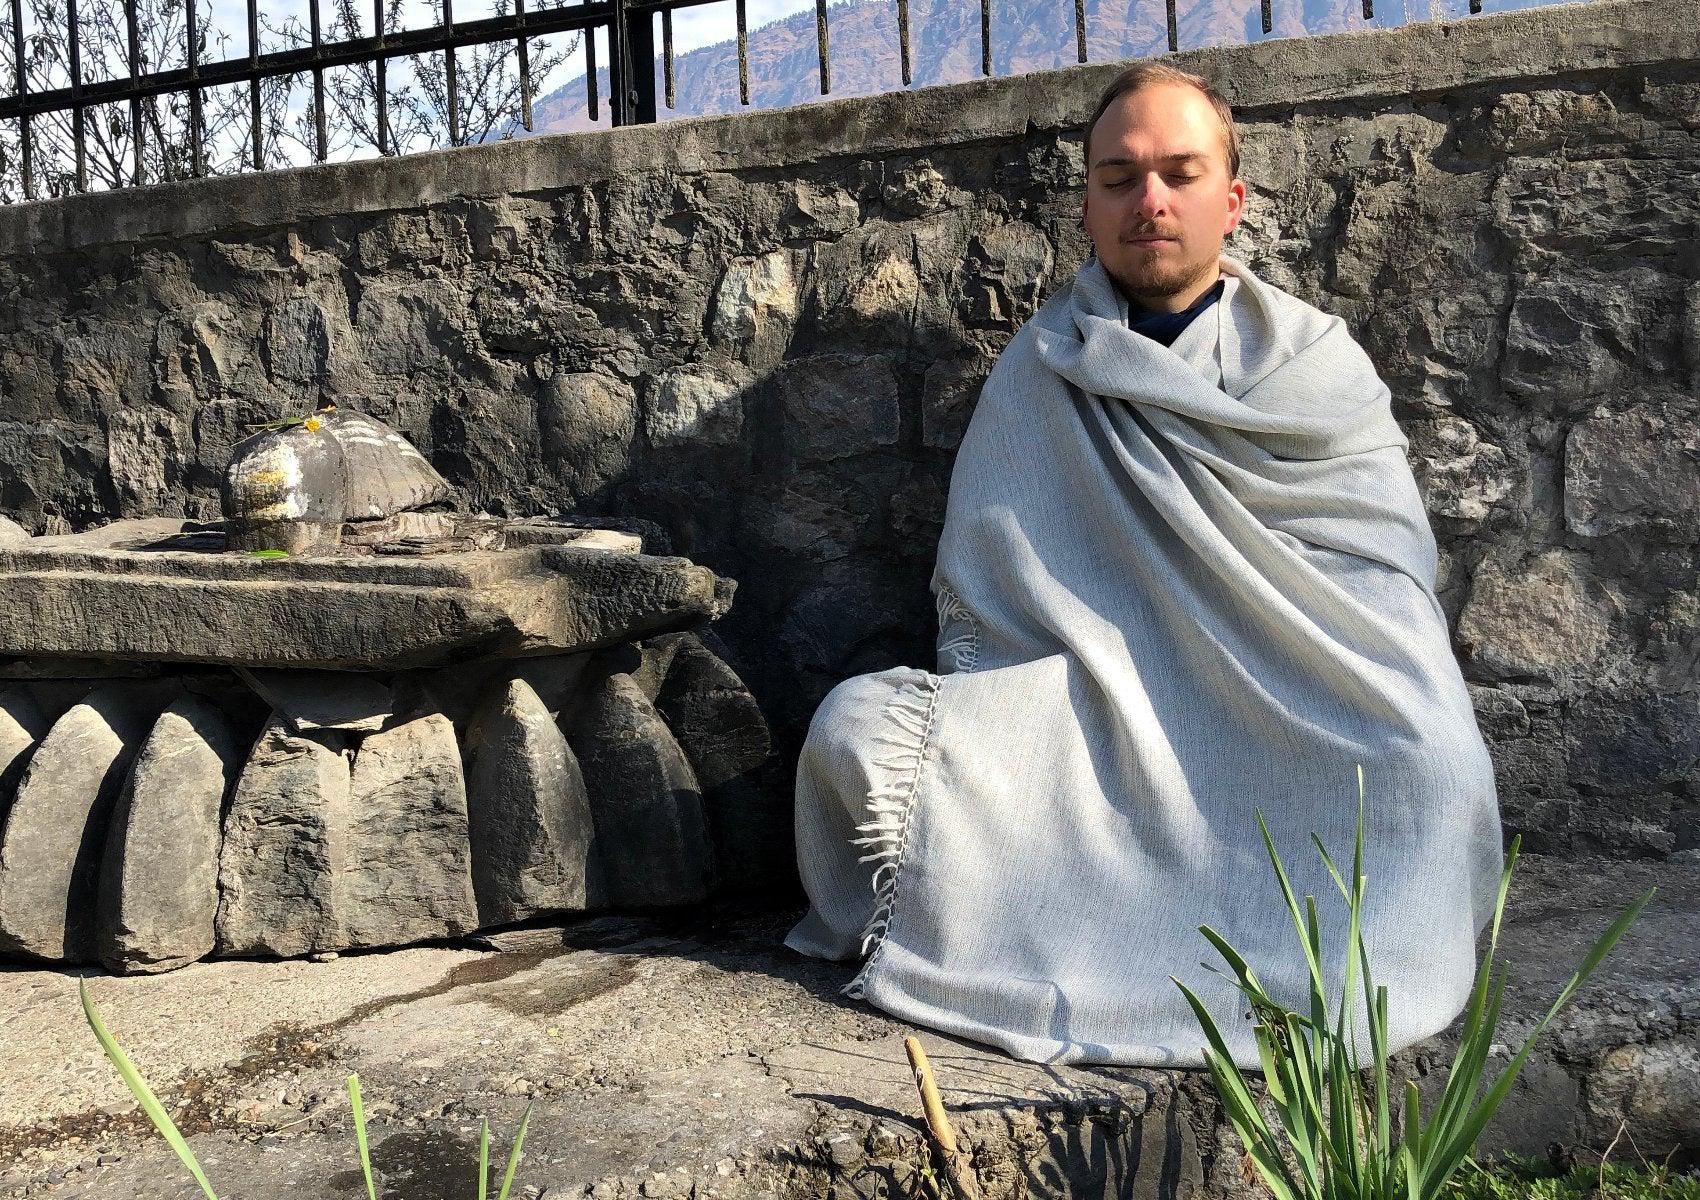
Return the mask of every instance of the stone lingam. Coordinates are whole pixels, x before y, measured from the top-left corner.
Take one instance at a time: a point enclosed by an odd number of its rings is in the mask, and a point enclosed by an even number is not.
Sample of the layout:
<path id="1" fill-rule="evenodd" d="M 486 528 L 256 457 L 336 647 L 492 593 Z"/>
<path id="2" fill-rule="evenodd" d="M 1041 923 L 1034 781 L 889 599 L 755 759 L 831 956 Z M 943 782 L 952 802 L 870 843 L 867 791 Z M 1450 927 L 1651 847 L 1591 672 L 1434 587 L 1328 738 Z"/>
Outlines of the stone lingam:
<path id="1" fill-rule="evenodd" d="M 704 627 L 728 611 L 734 584 L 685 559 L 646 554 L 640 535 L 567 519 L 509 519 L 451 511 L 449 486 L 403 437 L 362 413 L 328 410 L 267 429 L 237 446 L 224 483 L 224 521 L 126 520 L 70 536 L 0 535 L 0 953 L 144 972 L 171 969 L 210 955 L 307 955 L 452 937 L 549 913 L 696 903 L 707 895 L 716 867 L 705 801 L 766 759 L 769 733 L 756 705 Z"/>

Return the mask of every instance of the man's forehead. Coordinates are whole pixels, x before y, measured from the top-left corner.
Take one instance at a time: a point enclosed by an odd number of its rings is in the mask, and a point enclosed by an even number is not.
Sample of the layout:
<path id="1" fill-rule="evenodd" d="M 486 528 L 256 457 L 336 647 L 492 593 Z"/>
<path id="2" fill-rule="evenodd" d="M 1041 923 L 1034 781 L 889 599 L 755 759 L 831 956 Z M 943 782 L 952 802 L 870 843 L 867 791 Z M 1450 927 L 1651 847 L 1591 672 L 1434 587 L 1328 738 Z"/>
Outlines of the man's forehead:
<path id="1" fill-rule="evenodd" d="M 1224 136 L 1221 120 L 1207 98 L 1196 89 L 1157 82 L 1124 95 L 1106 109 L 1093 130 L 1089 145 L 1092 151 L 1091 168 L 1122 165 L 1173 165 L 1189 160 L 1210 161 L 1224 152 Z"/>

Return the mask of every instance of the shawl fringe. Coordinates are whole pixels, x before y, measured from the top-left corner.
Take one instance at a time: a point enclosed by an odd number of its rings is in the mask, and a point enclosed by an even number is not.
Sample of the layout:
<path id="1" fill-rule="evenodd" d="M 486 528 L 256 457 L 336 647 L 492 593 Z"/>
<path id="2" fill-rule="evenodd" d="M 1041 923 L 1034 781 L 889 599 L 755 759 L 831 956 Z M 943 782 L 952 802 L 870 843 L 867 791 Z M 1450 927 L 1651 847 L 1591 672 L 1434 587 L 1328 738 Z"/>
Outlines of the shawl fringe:
<path id="1" fill-rule="evenodd" d="M 921 772 L 931 734 L 938 693 L 937 679 L 931 676 L 925 684 L 906 683 L 894 693 L 882 712 L 896 729 L 875 736 L 874 741 L 892 749 L 870 763 L 870 777 L 875 784 L 866 795 L 868 821 L 855 827 L 859 835 L 851 844 L 869 850 L 856 860 L 860 863 L 878 863 L 871 880 L 876 898 L 874 911 L 862 934 L 861 953 L 866 957 L 861 971 L 841 990 L 848 998 L 863 999 L 866 976 L 879 956 L 893 914 L 897 886 Z"/>
<path id="2" fill-rule="evenodd" d="M 970 672 L 976 669 L 978 662 L 980 635 L 979 621 L 959 598 L 947 587 L 940 585 L 936 598 L 936 603 L 941 640 L 937 648 L 953 672 Z M 943 636 L 952 622 L 960 624 L 963 628 L 947 637 Z"/>

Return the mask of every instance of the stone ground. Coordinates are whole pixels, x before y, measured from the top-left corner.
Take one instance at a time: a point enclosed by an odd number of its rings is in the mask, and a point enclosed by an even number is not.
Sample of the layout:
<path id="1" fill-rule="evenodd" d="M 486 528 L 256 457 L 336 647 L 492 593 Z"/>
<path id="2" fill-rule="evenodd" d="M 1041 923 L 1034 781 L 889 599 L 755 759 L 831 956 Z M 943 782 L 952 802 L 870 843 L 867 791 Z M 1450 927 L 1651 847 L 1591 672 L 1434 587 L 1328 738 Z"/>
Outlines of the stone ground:
<path id="1" fill-rule="evenodd" d="M 479 1117 L 488 1115 L 498 1164 L 528 1098 L 537 1100 L 516 1195 L 557 1198 L 921 1195 L 926 1185 L 914 1090 L 900 1044 L 907 1028 L 837 993 L 850 970 L 799 958 L 778 945 L 789 916 L 716 910 L 683 917 L 607 917 L 464 944 L 300 962 L 215 961 L 156 977 L 90 978 L 102 1013 L 182 1125 L 224 1199 L 362 1195 L 343 1080 L 361 1074 L 381 1195 L 416 1200 L 472 1197 Z M 1661 895 L 1548 1039 L 1487 1142 L 1537 1151 L 1551 1143 L 1603 1146 L 1623 1118 L 1644 1154 L 1700 1150 L 1700 874 L 1700 855 L 1661 862 L 1524 860 L 1502 948 L 1513 975 L 1508 1040 L 1546 1003 L 1597 931 L 1656 875 Z M 1237 1154 L 1222 1152 L 1210 1090 L 1196 1073 L 1035 1066 L 927 1032 L 923 1036 L 990 1196 L 1048 1195 L 1180 1198 L 1244 1194 Z M 52 1198 L 189 1197 L 199 1194 L 132 1104 L 80 1016 L 74 974 L 10 966 L 0 979 L 0 1195 Z M 1401 1057 L 1428 1091 L 1439 1082 L 1433 1044 Z"/>

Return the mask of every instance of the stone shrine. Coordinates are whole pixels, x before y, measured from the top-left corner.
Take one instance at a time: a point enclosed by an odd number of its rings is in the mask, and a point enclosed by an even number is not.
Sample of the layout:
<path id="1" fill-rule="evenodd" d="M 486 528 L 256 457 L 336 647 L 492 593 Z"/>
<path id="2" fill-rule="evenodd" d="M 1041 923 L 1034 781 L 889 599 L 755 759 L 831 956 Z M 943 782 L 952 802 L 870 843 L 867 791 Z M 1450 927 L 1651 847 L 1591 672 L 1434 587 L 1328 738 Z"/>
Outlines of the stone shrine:
<path id="1" fill-rule="evenodd" d="M 735 584 L 683 558 L 645 554 L 641 535 L 559 519 L 508 519 L 448 510 L 449 487 L 409 443 L 371 417 L 330 409 L 266 429 L 236 446 L 224 486 L 224 521 L 128 520 L 67 536 L 0 535 L 0 952 L 142 973 L 176 968 L 211 954 L 293 956 L 448 938 L 549 913 L 694 903 L 706 897 L 717 870 L 709 810 L 719 790 L 768 757 L 763 715 L 704 627 L 728 611 Z"/>

